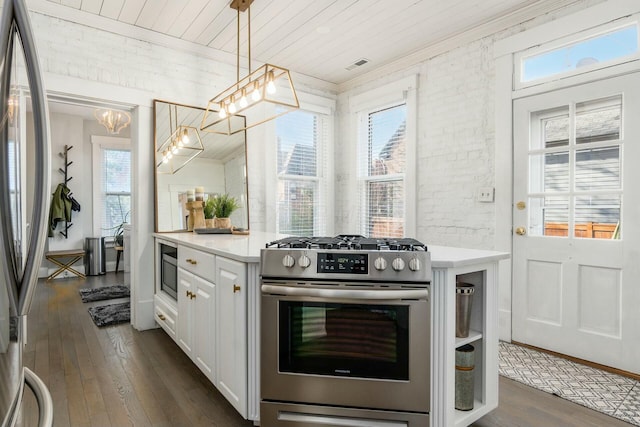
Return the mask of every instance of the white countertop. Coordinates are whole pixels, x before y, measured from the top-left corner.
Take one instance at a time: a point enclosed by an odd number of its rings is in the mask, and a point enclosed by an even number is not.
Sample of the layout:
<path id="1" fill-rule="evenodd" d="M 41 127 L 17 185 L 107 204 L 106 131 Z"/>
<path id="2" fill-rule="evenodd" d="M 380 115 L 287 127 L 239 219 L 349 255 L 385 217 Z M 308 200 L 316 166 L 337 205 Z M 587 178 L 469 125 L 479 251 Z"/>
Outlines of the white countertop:
<path id="1" fill-rule="evenodd" d="M 154 233 L 154 236 L 166 240 L 214 254 L 224 256 L 242 262 L 260 262 L 260 250 L 264 248 L 267 243 L 286 237 L 285 235 L 268 232 L 251 231 L 249 235 L 217 234 L 199 234 L 191 232 L 171 233 Z M 427 246 L 431 254 L 432 268 L 454 268 L 506 259 L 510 257 L 510 253 L 494 251 L 440 246 Z"/>
<path id="2" fill-rule="evenodd" d="M 155 237 L 159 238 L 204 251 L 212 254 L 219 255 L 242 262 L 252 263 L 256 263 L 260 261 L 260 250 L 264 248 L 267 243 L 286 237 L 287 236 L 269 232 L 251 231 L 249 235 L 219 234 L 199 234 L 192 232 L 168 233 L 153 233 Z"/>
<path id="3" fill-rule="evenodd" d="M 501 260 L 510 258 L 510 254 L 506 252 L 501 252 L 489 250 L 483 250 L 442 246 L 428 246 L 428 250 L 431 254 L 432 268 L 454 268 Z"/>

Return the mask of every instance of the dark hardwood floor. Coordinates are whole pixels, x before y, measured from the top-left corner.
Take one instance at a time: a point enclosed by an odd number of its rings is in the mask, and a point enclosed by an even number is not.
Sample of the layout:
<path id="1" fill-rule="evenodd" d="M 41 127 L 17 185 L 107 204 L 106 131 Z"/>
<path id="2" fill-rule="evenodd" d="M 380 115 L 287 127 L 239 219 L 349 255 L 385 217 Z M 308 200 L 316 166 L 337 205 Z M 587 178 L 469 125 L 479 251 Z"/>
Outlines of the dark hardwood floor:
<path id="1" fill-rule="evenodd" d="M 40 376 L 48 386 L 54 402 L 54 425 L 59 427 L 72 426 L 120 427 L 125 426 L 206 426 L 230 427 L 251 426 L 252 422 L 244 421 L 208 380 L 162 329 L 138 332 L 128 324 L 99 328 L 94 325 L 87 311 L 88 307 L 123 301 L 117 300 L 82 303 L 77 290 L 83 287 L 97 287 L 122 283 L 123 273 L 89 277 L 85 280 L 73 278 L 55 280 L 50 282 L 40 281 L 34 300 L 28 326 L 29 342 L 25 348 L 24 363 Z M 500 378 L 500 407 L 476 423 L 473 427 L 527 427 L 550 426 L 559 427 L 624 426 L 628 424 L 565 400 L 504 378 Z M 37 411 L 33 397 L 27 392 L 23 404 L 22 427 L 37 426 Z"/>

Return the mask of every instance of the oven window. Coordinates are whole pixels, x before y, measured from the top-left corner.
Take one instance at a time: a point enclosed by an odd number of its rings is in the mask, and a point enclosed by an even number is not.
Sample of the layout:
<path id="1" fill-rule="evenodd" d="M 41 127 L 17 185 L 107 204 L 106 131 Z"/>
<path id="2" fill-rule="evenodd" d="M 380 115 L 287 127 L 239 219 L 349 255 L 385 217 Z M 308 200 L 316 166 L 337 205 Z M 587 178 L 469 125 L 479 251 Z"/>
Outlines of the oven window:
<path id="1" fill-rule="evenodd" d="M 279 308 L 279 368 L 281 372 L 402 380 L 408 380 L 408 326 L 409 306 L 393 305 L 345 304 L 291 301 L 279 301 Z"/>

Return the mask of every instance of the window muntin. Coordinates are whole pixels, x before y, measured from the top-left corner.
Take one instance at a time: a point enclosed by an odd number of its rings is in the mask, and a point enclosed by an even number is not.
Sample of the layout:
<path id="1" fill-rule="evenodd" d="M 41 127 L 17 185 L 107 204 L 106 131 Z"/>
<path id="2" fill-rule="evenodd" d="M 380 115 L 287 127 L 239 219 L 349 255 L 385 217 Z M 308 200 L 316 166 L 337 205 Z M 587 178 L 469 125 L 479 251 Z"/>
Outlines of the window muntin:
<path id="1" fill-rule="evenodd" d="M 621 175 L 622 155 L 622 96 L 617 96 L 572 105 L 559 109 L 532 113 L 529 159 L 529 234 L 533 236 L 548 236 L 604 239 L 619 238 L 621 229 L 622 185 Z M 549 137 L 549 128 L 555 136 Z"/>
<path id="2" fill-rule="evenodd" d="M 364 199 L 362 213 L 362 232 L 365 236 L 374 237 L 403 237 L 405 229 L 405 185 L 406 159 L 406 131 L 407 109 L 406 104 L 402 103 L 388 108 L 374 110 L 366 113 L 366 139 L 360 143 L 361 173 Z"/>
<path id="3" fill-rule="evenodd" d="M 584 67 L 597 68 L 619 62 L 634 55 L 638 55 L 638 25 L 636 23 L 619 28 L 578 41 L 541 53 L 522 57 L 520 63 L 521 72 L 519 78 L 520 83 L 529 83 L 542 80 L 558 75 L 577 73 L 580 68 Z"/>
<path id="4" fill-rule="evenodd" d="M 297 110 L 276 118 L 278 187 L 277 192 L 277 232 L 287 234 L 305 236 L 322 235 L 326 228 L 326 189 L 326 178 L 324 174 L 326 167 L 326 146 L 328 142 L 328 117 L 322 114 L 301 110 Z"/>

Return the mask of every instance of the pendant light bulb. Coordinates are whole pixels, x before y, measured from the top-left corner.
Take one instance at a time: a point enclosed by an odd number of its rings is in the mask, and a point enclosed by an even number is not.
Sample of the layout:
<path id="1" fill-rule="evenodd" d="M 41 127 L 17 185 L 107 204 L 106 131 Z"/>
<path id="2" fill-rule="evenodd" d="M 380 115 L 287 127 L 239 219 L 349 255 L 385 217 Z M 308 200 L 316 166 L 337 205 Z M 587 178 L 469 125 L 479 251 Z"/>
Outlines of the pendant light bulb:
<path id="1" fill-rule="evenodd" d="M 223 119 L 227 117 L 226 107 L 225 106 L 224 102 L 220 102 L 218 115 L 220 119 Z"/>
<path id="2" fill-rule="evenodd" d="M 275 83 L 274 85 L 273 81 L 269 81 L 266 87 L 266 90 L 268 94 L 275 94 L 276 90 Z"/>
<path id="3" fill-rule="evenodd" d="M 179 146 L 178 148 L 177 144 L 174 144 L 172 148 L 172 152 L 173 154 L 177 154 L 179 151 Z"/>
<path id="4" fill-rule="evenodd" d="M 248 101 L 246 95 L 246 89 L 243 88 L 242 91 L 241 97 L 239 103 L 240 108 L 242 109 L 247 107 L 248 105 Z"/>
<path id="5" fill-rule="evenodd" d="M 189 144 L 190 140 L 189 138 L 187 129 L 184 129 L 183 132 L 181 140 L 180 138 L 180 143 L 181 147 L 185 145 Z"/>
<path id="6" fill-rule="evenodd" d="M 237 111 L 236 104 L 235 106 L 234 98 L 232 97 L 228 106 L 228 110 L 230 114 L 235 114 Z"/>
<path id="7" fill-rule="evenodd" d="M 268 82 L 266 88 L 268 94 L 274 94 L 276 91 L 276 87 L 274 81 L 274 74 L 271 70 L 268 74 Z"/>
<path id="8" fill-rule="evenodd" d="M 260 100 L 261 98 L 261 94 L 259 90 L 259 86 L 258 82 L 255 82 L 254 84 L 254 88 L 251 96 L 253 101 L 256 102 Z"/>

